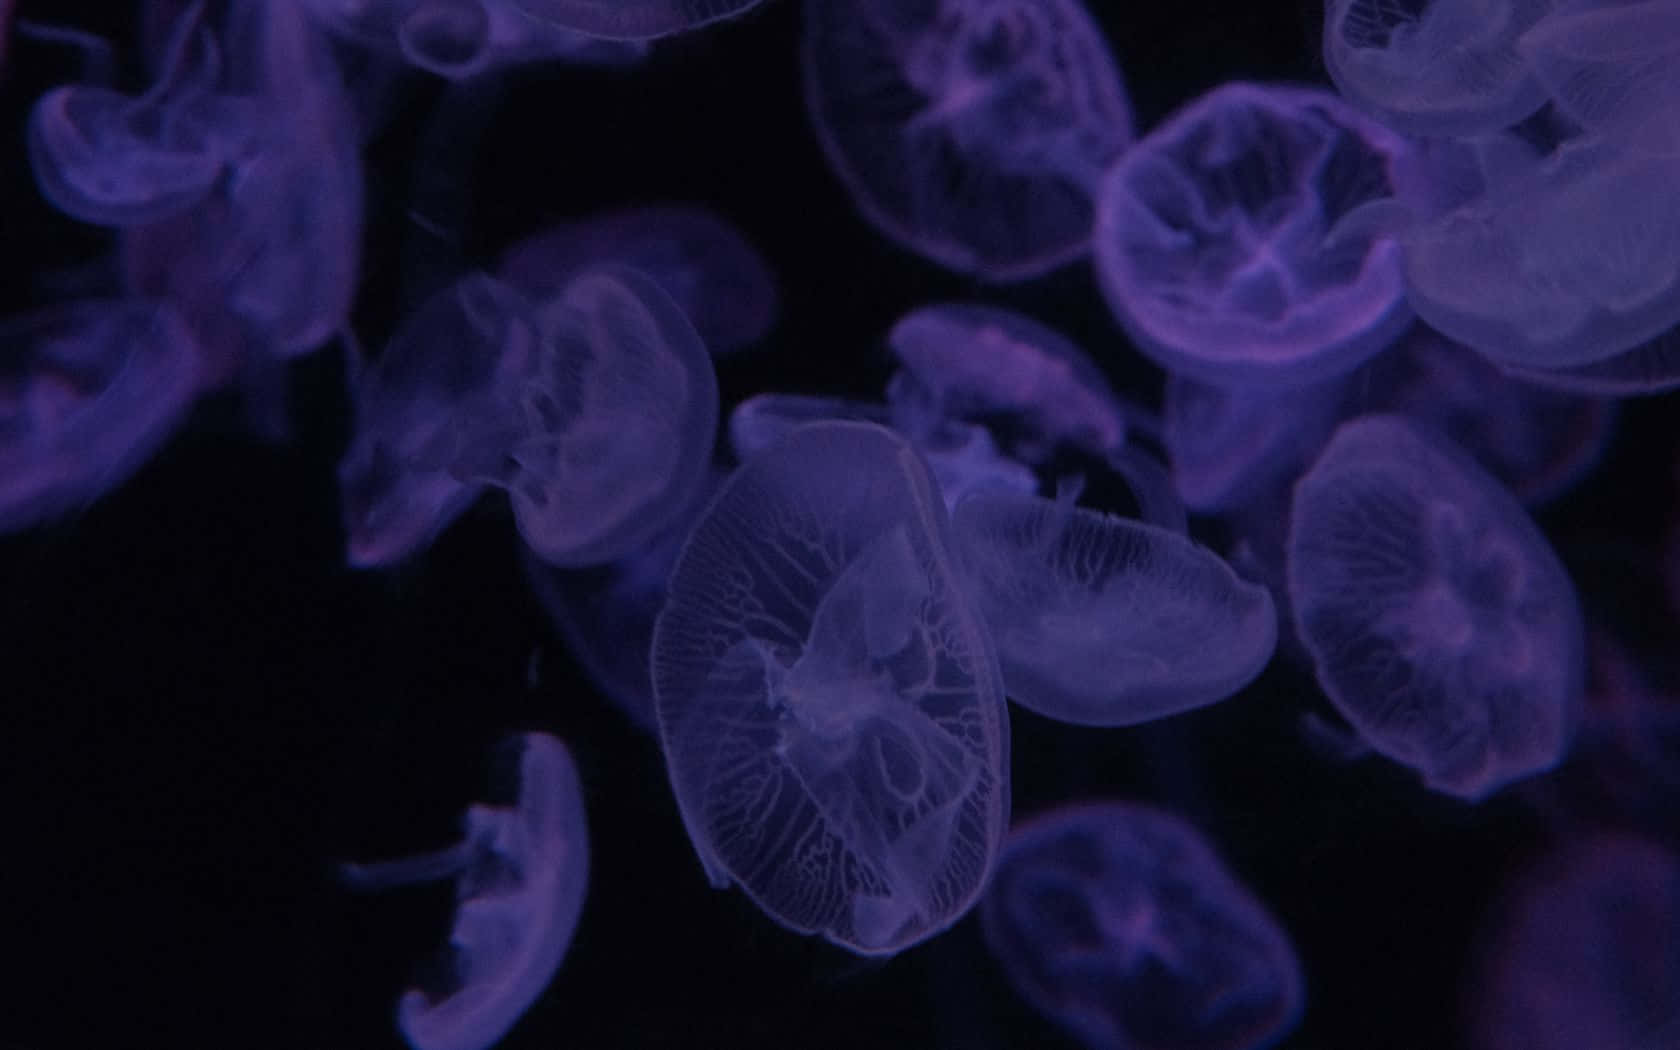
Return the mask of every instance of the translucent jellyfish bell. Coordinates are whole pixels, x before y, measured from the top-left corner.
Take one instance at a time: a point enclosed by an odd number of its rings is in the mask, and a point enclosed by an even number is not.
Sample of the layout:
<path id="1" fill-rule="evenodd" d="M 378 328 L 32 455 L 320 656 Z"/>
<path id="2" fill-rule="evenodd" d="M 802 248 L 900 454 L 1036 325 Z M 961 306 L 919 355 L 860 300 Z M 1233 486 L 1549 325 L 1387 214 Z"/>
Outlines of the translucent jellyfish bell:
<path id="1" fill-rule="evenodd" d="M 995 281 L 1019 280 L 1042 274 L 1085 253 L 1091 233 L 1093 193 L 1100 174 L 1132 140 L 1132 119 L 1118 70 L 1100 31 L 1076 0 L 1004 0 L 907 4 L 897 0 L 816 0 L 805 7 L 804 69 L 807 103 L 827 159 L 865 218 L 890 239 L 944 266 Z"/>
<path id="2" fill-rule="evenodd" d="M 1099 283 L 1112 310 L 1142 351 L 1166 369 L 1210 384 L 1296 386 L 1349 370 L 1399 336 L 1409 321 L 1396 242 L 1366 231 L 1328 237 L 1343 216 L 1395 194 L 1394 168 L 1409 150 L 1404 141 L 1325 90 L 1228 82 L 1184 107 L 1126 152 L 1105 176 L 1099 197 L 1093 247 Z"/>
<path id="3" fill-rule="evenodd" d="M 1242 580 L 1217 556 L 1175 532 L 1054 501 L 993 488 L 974 492 L 957 505 L 952 520 L 952 544 L 976 604 L 991 629 L 1009 698 L 1052 719 L 1088 725 L 1115 726 L 1136 724 L 1213 703 L 1239 691 L 1265 667 L 1276 643 L 1276 616 L 1266 589 Z"/>
<path id="4" fill-rule="evenodd" d="M 590 36 L 614 40 L 646 40 L 694 29 L 745 12 L 763 0 L 502 0 L 527 16 Z"/>
<path id="5" fill-rule="evenodd" d="M 676 799 L 693 845 L 715 887 L 735 882 L 777 923 L 866 955 L 889 955 L 929 938 L 961 918 L 983 887 L 1008 818 L 1008 727 L 995 653 L 946 552 L 945 511 L 925 466 L 905 439 L 871 423 L 819 422 L 802 427 L 734 472 L 691 533 L 670 579 L 668 600 L 656 623 L 651 661 L 660 734 Z"/>
<path id="6" fill-rule="evenodd" d="M 1512 125 L 1541 106 L 1546 96 L 1515 46 L 1519 36 L 1550 10 L 1552 0 L 1327 0 L 1323 42 L 1324 61 L 1337 87 L 1353 101 L 1399 131 L 1416 135 L 1456 136 L 1497 130 Z"/>
<path id="7" fill-rule="evenodd" d="M 1642 2 L 1586 5 L 1550 11 L 1518 39 L 1516 47 L 1553 103 L 1589 133 L 1612 137 L 1629 149 L 1680 159 L 1680 12 L 1668 0 L 1646 0 Z"/>
<path id="8" fill-rule="evenodd" d="M 399 1001 L 396 1022 L 414 1050 L 483 1050 L 499 1040 L 542 993 L 563 960 L 579 920 L 588 881 L 589 852 L 582 790 L 572 758 L 562 742 L 545 734 L 530 731 L 508 741 L 517 790 L 509 806 L 475 805 L 466 810 L 462 841 L 436 853 L 380 863 L 345 865 L 344 878 L 354 888 L 370 889 L 455 878 L 458 904 L 449 944 L 449 963 L 454 984 L 438 994 L 416 987 L 405 992 Z"/>
<path id="9" fill-rule="evenodd" d="M 564 568 L 609 562 L 638 548 L 683 511 L 706 474 L 715 436 L 719 396 L 710 357 L 681 310 L 650 278 L 622 266 L 597 266 L 575 277 L 559 296 L 537 307 L 541 343 L 522 374 L 503 387 L 504 400 L 495 423 L 504 433 L 481 447 L 491 456 L 472 455 L 454 468 L 458 476 L 497 485 L 507 490 L 522 538 L 545 561 Z"/>
<path id="10" fill-rule="evenodd" d="M 1302 971 L 1288 937 L 1262 903 L 1234 877 L 1199 831 L 1174 814 L 1139 804 L 1104 802 L 1062 807 L 1011 831 L 982 904 L 982 926 L 989 949 L 1022 997 L 1093 1050 L 1254 1050 L 1274 1044 L 1298 1022 L 1304 1003 Z"/>
<path id="11" fill-rule="evenodd" d="M 1568 747 L 1584 687 L 1583 625 L 1572 584 L 1540 532 L 1508 494 L 1461 450 L 1401 417 L 1374 415 L 1344 423 L 1295 490 L 1285 571 L 1297 629 L 1328 699 L 1377 751 L 1419 772 L 1432 789 L 1476 801 L 1513 780 L 1553 767 Z"/>
<path id="12" fill-rule="evenodd" d="M 139 300 L 92 300 L 45 308 L 0 321 L 0 533 L 25 528 L 89 503 L 127 479 L 171 433 L 205 386 L 206 372 L 200 347 L 176 311 L 166 304 Z"/>

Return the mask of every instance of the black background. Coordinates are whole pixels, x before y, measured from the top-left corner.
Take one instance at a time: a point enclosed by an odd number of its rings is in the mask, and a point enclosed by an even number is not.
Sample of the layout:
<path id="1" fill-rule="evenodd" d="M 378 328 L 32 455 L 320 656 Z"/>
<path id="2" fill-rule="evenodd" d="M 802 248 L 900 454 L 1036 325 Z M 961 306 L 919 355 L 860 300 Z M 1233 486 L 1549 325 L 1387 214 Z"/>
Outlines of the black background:
<path id="1" fill-rule="evenodd" d="M 546 729 L 570 743 L 584 779 L 594 856 L 585 915 L 559 976 L 503 1043 L 507 1047 L 1060 1047 L 1059 1034 L 1018 1000 L 986 953 L 974 919 L 890 961 L 869 961 L 780 930 L 738 893 L 709 890 L 677 818 L 657 748 L 587 684 L 523 584 L 512 527 L 495 505 L 476 509 L 413 562 L 382 572 L 345 570 L 333 470 L 348 430 L 339 350 L 331 346 L 293 369 L 291 438 L 263 441 L 242 426 L 236 397 L 213 398 L 138 476 L 85 511 L 0 544 L 0 1048 L 398 1047 L 391 1008 L 415 967 L 445 940 L 452 900 L 448 886 L 356 897 L 333 882 L 335 861 L 399 855 L 448 842 L 464 805 L 484 795 L 491 744 L 507 729 Z M 398 85 L 368 150 L 367 262 L 354 325 L 370 346 L 383 339 L 413 288 L 454 267 L 483 263 L 546 221 L 648 201 L 700 202 L 733 220 L 771 261 L 781 285 L 780 321 L 765 345 L 719 364 L 726 404 L 765 388 L 877 395 L 888 371 L 879 338 L 898 314 L 932 298 L 979 298 L 1040 316 L 1090 349 L 1122 389 L 1153 402 L 1159 381 L 1113 327 L 1083 264 L 1021 286 L 990 289 L 901 253 L 859 219 L 823 162 L 800 99 L 796 0 L 770 0 L 744 19 L 659 44 L 643 66 L 623 72 L 528 68 L 475 95 L 419 76 Z M 1075 730 L 1013 710 L 1016 817 L 1077 798 L 1118 797 L 1161 801 L 1195 820 L 1292 933 L 1306 972 L 1308 1009 L 1285 1047 L 1419 1050 L 1460 1046 L 1479 920 L 1507 875 L 1593 808 L 1571 771 L 1472 808 L 1425 792 L 1398 766 L 1331 763 L 1306 746 L 1297 720 L 1321 704 L 1309 677 L 1279 661 L 1252 689 L 1225 704 L 1135 730 Z M 1591 615 L 1652 655 L 1672 646 L 1657 557 L 1671 508 L 1672 396 L 1629 406 L 1603 469 L 1539 516 L 1579 581 Z M 1227 78 L 1323 81 L 1317 3 L 1093 3 L 1123 68 L 1140 128 Z M 111 241 L 50 211 L 35 194 L 22 151 L 21 124 L 35 95 L 76 72 L 65 50 L 15 38 L 0 90 L 5 116 L 2 304 L 9 313 L 79 286 Z M 40 0 L 22 14 L 133 41 L 133 8 L 117 2 Z M 430 120 L 464 113 L 453 132 L 427 137 Z M 411 209 L 452 236 L 423 231 Z"/>

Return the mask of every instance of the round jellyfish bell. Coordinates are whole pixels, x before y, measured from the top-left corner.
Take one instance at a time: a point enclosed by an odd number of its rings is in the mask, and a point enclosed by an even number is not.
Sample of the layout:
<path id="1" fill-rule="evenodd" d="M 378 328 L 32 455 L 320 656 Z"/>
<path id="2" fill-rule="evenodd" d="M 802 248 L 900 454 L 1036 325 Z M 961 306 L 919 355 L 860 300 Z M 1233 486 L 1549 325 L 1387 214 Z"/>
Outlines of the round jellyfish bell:
<path id="1" fill-rule="evenodd" d="M 1076 0 L 999 0 L 908 4 L 897 0 L 817 0 L 807 5 L 803 59 L 807 103 L 824 153 L 863 216 L 887 237 L 943 266 L 998 282 L 1036 277 L 1085 253 L 1091 235 L 1093 194 L 1101 173 L 1132 140 L 1132 119 L 1119 72 L 1100 31 Z"/>
<path id="2" fill-rule="evenodd" d="M 1572 583 L 1544 538 L 1511 496 L 1462 450 L 1402 417 L 1372 414 L 1342 425 L 1295 490 L 1287 548 L 1287 584 L 1297 630 L 1328 699 L 1375 750 L 1419 772 L 1432 789 L 1476 801 L 1511 781 L 1555 766 L 1569 744 L 1584 687 L 1584 628 Z"/>
<path id="3" fill-rule="evenodd" d="M 1457 136 L 1498 130 L 1514 124 L 1543 105 L 1546 95 L 1516 47 L 1518 37 L 1550 11 L 1549 0 L 1327 0 L 1322 53 L 1333 82 L 1351 100 L 1400 132 L 1417 135 Z"/>
<path id="4" fill-rule="evenodd" d="M 1049 718 L 1085 725 L 1116 726 L 1137 724 L 1213 703 L 1241 690 L 1266 666 L 1276 643 L 1276 616 L 1266 588 L 1241 580 L 1221 559 L 1178 533 L 1027 494 L 990 487 L 970 494 L 954 509 L 951 543 L 997 647 L 1006 691 L 1012 700 Z"/>
<path id="5" fill-rule="evenodd" d="M 989 950 L 1024 999 L 1094 1050 L 1254 1050 L 1274 1044 L 1298 1022 L 1304 1003 L 1302 971 L 1288 936 L 1259 899 L 1232 874 L 1203 835 L 1180 817 L 1139 803 L 1095 802 L 1058 808 L 1011 831 L 981 906 L 982 927 Z"/>
<path id="6" fill-rule="evenodd" d="M 1110 307 L 1143 352 L 1167 370 L 1214 384 L 1296 386 L 1349 370 L 1396 339 L 1410 322 L 1395 240 L 1366 231 L 1328 236 L 1344 216 L 1395 194 L 1395 167 L 1409 149 L 1401 139 L 1325 90 L 1235 82 L 1220 86 L 1179 110 L 1124 154 L 1105 177 L 1098 203 L 1093 249 L 1099 282 Z"/>
<path id="7" fill-rule="evenodd" d="M 873 423 L 808 423 L 732 473 L 687 540 L 669 582 L 667 603 L 656 621 L 651 662 L 660 735 L 674 794 L 691 840 L 714 887 L 736 882 L 776 923 L 865 955 L 889 955 L 921 942 L 956 922 L 978 898 L 1008 820 L 1008 725 L 996 655 L 947 551 L 945 510 L 926 467 L 907 440 Z"/>
<path id="8" fill-rule="evenodd" d="M 414 1050 L 484 1050 L 502 1037 L 545 989 L 563 960 L 579 921 L 587 885 L 589 860 L 586 819 L 577 771 L 564 743 L 546 734 L 531 731 L 512 738 L 507 744 L 518 790 L 512 806 L 474 805 L 466 811 L 462 841 L 441 852 L 386 862 L 344 865 L 343 876 L 351 887 L 369 889 L 455 878 L 458 904 L 448 952 L 455 983 L 440 994 L 414 987 L 400 997 L 397 1012 L 398 1026 Z"/>

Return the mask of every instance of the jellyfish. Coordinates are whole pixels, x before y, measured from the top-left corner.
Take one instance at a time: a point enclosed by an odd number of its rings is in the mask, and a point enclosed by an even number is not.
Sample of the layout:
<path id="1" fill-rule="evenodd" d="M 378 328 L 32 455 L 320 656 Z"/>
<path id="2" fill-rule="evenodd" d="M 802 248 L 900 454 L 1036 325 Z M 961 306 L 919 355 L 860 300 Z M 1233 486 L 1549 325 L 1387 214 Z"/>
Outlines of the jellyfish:
<path id="1" fill-rule="evenodd" d="M 1322 53 L 1333 82 L 1349 99 L 1399 131 L 1412 135 L 1459 136 L 1498 130 L 1516 123 L 1542 105 L 1546 96 L 1517 47 L 1519 35 L 1547 15 L 1552 0 L 1327 0 Z"/>
<path id="2" fill-rule="evenodd" d="M 549 984 L 567 952 L 580 917 L 588 882 L 589 850 L 582 788 L 570 753 L 561 741 L 542 732 L 527 732 L 505 740 L 500 757 L 512 770 L 516 793 L 507 805 L 471 805 L 464 815 L 462 840 L 440 852 L 385 862 L 344 865 L 343 878 L 354 889 L 375 889 L 454 878 L 457 890 L 457 907 L 447 960 L 451 982 L 441 990 L 416 987 L 403 992 L 397 1007 L 397 1025 L 413 1050 L 484 1050 L 502 1038 Z"/>
<path id="3" fill-rule="evenodd" d="M 524 15 L 586 36 L 614 40 L 646 40 L 692 30 L 744 13 L 763 0 L 502 0 Z"/>
<path id="4" fill-rule="evenodd" d="M 745 462 L 726 482 L 683 546 L 655 627 L 651 663 L 660 736 L 679 810 L 703 867 L 714 887 L 736 883 L 777 923 L 865 955 L 890 955 L 931 937 L 960 919 L 980 894 L 1008 819 L 1008 728 L 996 654 L 947 553 L 945 511 L 926 466 L 905 439 L 876 424 L 830 421 L 807 424 Z"/>
<path id="5" fill-rule="evenodd" d="M 717 382 L 703 344 L 676 304 L 650 279 L 623 266 L 603 265 L 576 276 L 557 297 L 535 307 L 538 341 L 496 387 L 495 408 L 472 419 L 479 430 L 464 437 L 451 472 L 458 478 L 495 485 L 507 492 L 521 537 L 544 560 L 561 568 L 608 563 L 640 547 L 682 513 L 705 477 L 713 445 L 718 409 Z"/>
<path id="6" fill-rule="evenodd" d="M 1583 626 L 1572 584 L 1542 535 L 1507 492 L 1460 448 L 1401 417 L 1370 414 L 1342 425 L 1295 489 L 1287 548 L 1287 583 L 1298 634 L 1309 651 L 1319 683 L 1334 706 L 1377 751 L 1418 772 L 1432 789 L 1469 800 L 1479 800 L 1509 782 L 1554 767 L 1568 746 L 1584 686 Z"/>
<path id="7" fill-rule="evenodd" d="M 1568 842 L 1515 879 L 1493 915 L 1472 993 L 1471 1044 L 1477 1050 L 1651 1050 L 1672 1046 L 1680 1035 L 1680 873 L 1680 859 L 1669 846 L 1635 834 L 1605 830 Z"/>
<path id="8" fill-rule="evenodd" d="M 1517 39 L 1517 48 L 1543 91 L 1562 112 L 1590 134 L 1612 137 L 1629 149 L 1680 159 L 1680 12 L 1665 0 L 1644 0 L 1632 3 L 1582 6 L 1549 11 Z"/>
<path id="9" fill-rule="evenodd" d="M 1045 273 L 1086 253 L 1091 234 L 1094 194 L 1100 175 L 1132 139 L 1132 119 L 1119 72 L 1100 31 L 1076 0 L 947 0 L 916 4 L 887 0 L 817 0 L 807 5 L 803 59 L 807 103 L 827 160 L 865 219 L 896 243 L 947 268 L 993 281 L 1017 281 Z"/>
<path id="10" fill-rule="evenodd" d="M 1506 364 L 1504 371 L 1531 384 L 1585 397 L 1620 398 L 1661 394 L 1680 389 L 1680 325 L 1632 348 L 1604 359 L 1583 365 L 1555 368 L 1528 368 Z"/>
<path id="11" fill-rule="evenodd" d="M 227 162 L 229 146 L 214 91 L 220 59 L 213 36 L 200 25 L 201 3 L 182 15 L 175 24 L 162 71 L 150 89 L 136 98 L 98 85 L 66 84 L 43 95 L 31 110 L 27 139 L 31 166 L 41 192 L 55 207 L 78 220 L 104 226 L 130 226 L 158 221 L 186 210 L 208 194 Z"/>
<path id="12" fill-rule="evenodd" d="M 991 953 L 1022 997 L 1093 1050 L 1256 1050 L 1274 1044 L 1298 1022 L 1304 999 L 1302 972 L 1288 936 L 1255 895 L 1232 874 L 1203 835 L 1179 816 L 1143 804 L 1103 801 L 1061 807 L 1011 831 L 981 906 L 982 928 Z"/>
<path id="13" fill-rule="evenodd" d="M 1264 588 L 1240 579 L 1220 558 L 1178 533 L 1027 494 L 987 488 L 968 495 L 952 513 L 952 546 L 998 651 L 1006 691 L 1012 700 L 1051 719 L 1085 725 L 1116 726 L 1137 724 L 1217 702 L 1244 688 L 1269 662 L 1277 638 L 1273 602 Z"/>
<path id="14" fill-rule="evenodd" d="M 555 296 L 580 270 L 597 263 L 617 263 L 636 269 L 652 279 L 681 307 L 712 354 L 724 354 L 761 340 L 771 328 L 777 309 L 777 288 L 767 263 L 741 232 L 722 217 L 699 206 L 667 204 L 604 213 L 552 226 L 517 243 L 504 257 L 497 274 L 535 300 Z"/>
<path id="15" fill-rule="evenodd" d="M 1409 323 L 1396 241 L 1367 232 L 1328 236 L 1344 217 L 1396 193 L 1395 168 L 1408 154 L 1404 141 L 1328 92 L 1313 88 L 1233 82 L 1222 85 L 1182 108 L 1121 156 L 1102 181 L 1093 246 L 1100 286 L 1113 312 L 1143 352 L 1168 371 L 1215 385 L 1296 386 L 1345 372 L 1394 341 Z"/>
<path id="16" fill-rule="evenodd" d="M 201 350 L 178 313 L 166 303 L 108 298 L 53 305 L 0 321 L 0 533 L 24 529 L 89 504 L 130 477 L 175 429 L 207 383 Z"/>

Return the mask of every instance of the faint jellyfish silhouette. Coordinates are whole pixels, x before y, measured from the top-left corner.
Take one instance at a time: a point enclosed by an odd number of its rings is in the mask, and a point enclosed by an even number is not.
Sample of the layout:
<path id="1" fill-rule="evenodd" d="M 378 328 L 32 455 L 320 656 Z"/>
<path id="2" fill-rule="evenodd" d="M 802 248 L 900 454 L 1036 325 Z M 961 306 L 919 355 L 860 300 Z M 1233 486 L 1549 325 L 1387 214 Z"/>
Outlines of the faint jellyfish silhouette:
<path id="1" fill-rule="evenodd" d="M 1242 690 L 1269 662 L 1276 640 L 1276 617 L 1266 589 L 1240 579 L 1220 558 L 1177 533 L 1034 496 L 987 488 L 969 495 L 954 509 L 951 544 L 998 651 L 1006 691 L 1012 700 L 1049 718 L 1086 725 L 1116 726 L 1137 724 L 1213 703 Z"/>
<path id="2" fill-rule="evenodd" d="M 646 40 L 695 29 L 745 12 L 763 0 L 502 0 L 528 17 L 589 36 L 611 40 Z"/>
<path id="3" fill-rule="evenodd" d="M 997 282 L 1038 276 L 1083 254 L 1091 237 L 1093 195 L 1102 172 L 1132 140 L 1132 119 L 1120 75 L 1100 31 L 1076 0 L 900 3 L 895 0 L 816 0 L 807 5 L 803 59 L 807 102 L 825 155 L 863 216 L 888 238 L 946 267 Z"/>
<path id="4" fill-rule="evenodd" d="M 1235 82 L 1220 86 L 1178 111 L 1123 155 L 1105 177 L 1099 198 L 1093 249 L 1100 285 L 1112 310 L 1142 350 L 1166 370 L 1213 384 L 1297 386 L 1349 370 L 1399 337 L 1410 320 L 1400 276 L 1398 244 L 1366 230 L 1328 236 L 1344 217 L 1396 193 L 1396 167 L 1409 152 L 1405 141 L 1322 89 Z"/>
<path id="5" fill-rule="evenodd" d="M 1583 627 L 1572 584 L 1542 535 L 1511 497 L 1463 451 L 1401 417 L 1370 415 L 1343 424 L 1295 490 L 1285 571 L 1296 626 L 1328 699 L 1378 752 L 1419 772 L 1432 789 L 1476 801 L 1511 781 L 1553 767 L 1569 744 L 1584 684 Z"/>
<path id="6" fill-rule="evenodd" d="M 1010 831 L 980 911 L 989 949 L 1022 997 L 1093 1050 L 1257 1050 L 1277 1042 L 1298 1020 L 1305 1000 L 1301 970 L 1288 937 L 1261 902 L 1233 876 L 1204 837 L 1182 818 L 1140 803 L 1094 802 L 1053 809 Z"/>
<path id="7" fill-rule="evenodd" d="M 712 354 L 723 354 L 761 340 L 771 328 L 778 308 L 776 284 L 765 261 L 739 230 L 715 213 L 693 205 L 665 204 L 608 212 L 557 224 L 520 241 L 504 256 L 497 273 L 536 301 L 556 296 L 579 271 L 597 263 L 618 263 L 638 270 L 655 281 L 681 307 Z"/>
<path id="8" fill-rule="evenodd" d="M 26 136 L 31 167 L 43 196 L 58 209 L 81 221 L 105 226 L 129 226 L 157 221 L 186 210 L 210 192 L 227 159 L 227 143 L 218 123 L 214 92 L 220 61 L 213 36 L 201 25 L 202 3 L 182 14 L 173 27 L 168 53 L 156 82 L 137 98 L 105 87 L 79 84 L 61 86 L 44 94 L 31 110 Z"/>
<path id="9" fill-rule="evenodd" d="M 1477 1050 L 1655 1050 L 1676 1045 L 1680 1026 L 1680 857 L 1659 842 L 1623 832 L 1602 831 L 1566 844 L 1513 881 L 1495 911 L 1483 944 L 1479 973 L 1469 992 L 1471 1043 Z"/>
<path id="10" fill-rule="evenodd" d="M 483 1050 L 501 1039 L 548 985 L 566 954 L 580 918 L 588 881 L 589 851 L 582 788 L 571 756 L 562 741 L 538 731 L 509 737 L 499 758 L 511 768 L 516 793 L 505 805 L 474 804 L 465 811 L 462 841 L 439 852 L 379 863 L 343 865 L 342 876 L 353 889 L 375 889 L 453 878 L 456 882 L 458 903 L 446 961 L 451 982 L 440 991 L 412 987 L 401 996 L 397 1010 L 397 1025 L 414 1050 Z"/>
<path id="11" fill-rule="evenodd" d="M 402 324 L 378 358 L 352 375 L 355 427 L 338 472 L 349 565 L 365 568 L 390 564 L 418 553 L 477 499 L 485 485 L 459 477 L 451 468 L 471 451 L 483 455 L 499 454 L 499 445 L 481 452 L 478 445 L 494 439 L 493 428 L 485 419 L 494 414 L 495 396 L 516 363 L 535 353 L 536 334 L 526 304 L 510 289 L 483 275 L 468 275 L 430 298 Z"/>
<path id="12" fill-rule="evenodd" d="M 1512 125 L 1541 106 L 1546 96 L 1516 47 L 1517 38 L 1550 10 L 1552 0 L 1327 0 L 1323 42 L 1324 61 L 1334 83 L 1348 98 L 1397 130 L 1414 135 L 1456 136 L 1496 130 Z"/>
<path id="13" fill-rule="evenodd" d="M 1663 0 L 1644 0 L 1632 3 L 1578 5 L 1549 10 L 1517 40 L 1517 49 L 1543 90 L 1562 112 L 1591 134 L 1612 137 L 1629 150 L 1680 157 L 1680 12 Z"/>
<path id="14" fill-rule="evenodd" d="M 945 512 L 927 469 L 906 440 L 872 423 L 820 422 L 802 427 L 734 472 L 690 535 L 670 580 L 668 600 L 656 623 L 651 662 L 661 740 L 682 817 L 708 877 L 720 888 L 734 881 L 780 926 L 824 937 L 859 954 L 886 956 L 945 930 L 970 908 L 984 884 L 1008 818 L 1008 727 L 995 653 L 946 552 Z"/>
<path id="15" fill-rule="evenodd" d="M 611 562 L 640 547 L 685 511 L 706 474 L 715 436 L 719 397 L 710 357 L 682 312 L 652 280 L 623 266 L 597 266 L 575 277 L 560 295 L 535 307 L 539 343 L 508 381 L 498 383 L 499 405 L 481 418 L 487 431 L 462 443 L 462 456 L 450 470 L 460 479 L 490 483 L 507 490 L 521 537 L 545 561 L 564 568 Z"/>
<path id="16" fill-rule="evenodd" d="M 47 307 L 0 321 L 0 533 L 24 529 L 89 504 L 130 477 L 174 430 L 205 386 L 206 372 L 200 349 L 179 315 L 168 304 L 139 300 L 90 300 Z"/>

